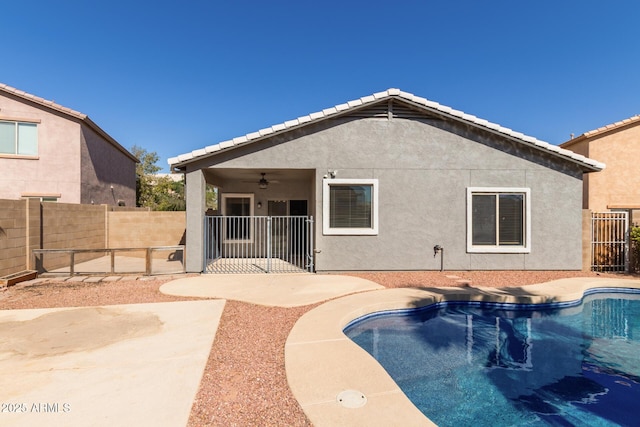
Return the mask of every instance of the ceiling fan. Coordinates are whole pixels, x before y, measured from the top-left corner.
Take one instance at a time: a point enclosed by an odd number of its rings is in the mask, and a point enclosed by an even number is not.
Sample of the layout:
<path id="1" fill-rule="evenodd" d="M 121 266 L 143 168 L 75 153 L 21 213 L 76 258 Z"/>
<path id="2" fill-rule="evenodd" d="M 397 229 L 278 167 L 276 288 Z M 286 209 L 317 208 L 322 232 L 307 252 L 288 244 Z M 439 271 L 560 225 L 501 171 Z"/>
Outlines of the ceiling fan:
<path id="1" fill-rule="evenodd" d="M 258 182 L 258 185 L 260 189 L 266 189 L 270 183 L 277 183 L 280 181 L 274 180 L 267 180 L 266 177 L 266 173 L 261 173 L 261 177 Z M 254 181 L 243 181 L 246 182 L 256 182 Z"/>

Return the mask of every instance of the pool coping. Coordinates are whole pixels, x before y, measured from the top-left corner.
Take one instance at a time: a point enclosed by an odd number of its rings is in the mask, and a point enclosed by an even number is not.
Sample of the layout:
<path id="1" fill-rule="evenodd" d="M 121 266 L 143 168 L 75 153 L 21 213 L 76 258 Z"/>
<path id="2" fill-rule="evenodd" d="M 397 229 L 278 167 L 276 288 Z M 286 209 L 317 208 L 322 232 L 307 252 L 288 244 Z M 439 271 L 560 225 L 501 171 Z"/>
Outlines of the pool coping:
<path id="1" fill-rule="evenodd" d="M 291 391 L 314 427 L 341 425 L 361 426 L 392 425 L 415 426 L 437 426 L 416 408 L 377 361 L 343 333 L 344 328 L 355 319 L 379 311 L 417 308 L 444 302 L 459 301 L 470 301 L 496 303 L 535 304 L 565 303 L 582 299 L 589 290 L 600 288 L 631 288 L 640 289 L 640 280 L 630 279 L 590 278 L 581 277 L 556 280 L 540 284 L 506 288 L 471 287 L 421 288 L 401 288 L 370 291 L 345 296 L 325 303 L 308 312 L 298 320 L 290 332 L 285 345 L 285 369 Z M 338 396 L 350 396 L 349 402 L 340 400 Z M 354 395 L 362 401 L 353 405 Z"/>

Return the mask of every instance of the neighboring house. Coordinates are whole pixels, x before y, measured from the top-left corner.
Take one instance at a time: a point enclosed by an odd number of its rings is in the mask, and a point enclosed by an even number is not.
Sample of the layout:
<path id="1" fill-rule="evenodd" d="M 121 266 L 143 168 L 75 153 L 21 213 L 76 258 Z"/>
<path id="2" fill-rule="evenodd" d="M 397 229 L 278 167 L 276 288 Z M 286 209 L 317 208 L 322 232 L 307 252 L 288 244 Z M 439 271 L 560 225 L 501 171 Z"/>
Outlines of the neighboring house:
<path id="1" fill-rule="evenodd" d="M 205 229 L 205 191 L 208 184 L 219 188 L 220 214 L 242 217 L 303 214 L 314 216 L 315 230 L 304 242 L 310 243 L 315 271 L 384 270 L 433 270 L 442 267 L 447 270 L 504 269 L 527 270 L 580 270 L 582 266 L 582 174 L 602 170 L 604 164 L 464 113 L 396 89 L 388 90 L 169 159 L 172 171 L 186 173 L 187 203 L 187 271 L 202 271 L 218 257 L 240 259 L 254 252 L 232 252 L 232 244 L 243 241 L 246 250 L 263 239 L 251 222 L 233 219 L 221 223 L 223 229 Z M 290 247 L 296 247 L 295 236 L 280 240 Z M 434 252 L 440 246 L 444 251 Z"/>
<path id="2" fill-rule="evenodd" d="M 623 209 L 640 209 L 640 114 L 630 118 L 587 132 L 560 145 L 560 147 L 568 149 L 585 156 L 596 158 L 607 165 L 606 169 L 599 173 L 585 176 L 584 183 L 583 208 L 598 212 Z"/>
<path id="3" fill-rule="evenodd" d="M 69 203 L 123 205 L 135 207 L 136 195 L 136 183 L 135 166 L 138 160 L 97 125 L 86 115 L 0 83 L 0 184 L 0 199 L 38 198 L 42 200 Z"/>

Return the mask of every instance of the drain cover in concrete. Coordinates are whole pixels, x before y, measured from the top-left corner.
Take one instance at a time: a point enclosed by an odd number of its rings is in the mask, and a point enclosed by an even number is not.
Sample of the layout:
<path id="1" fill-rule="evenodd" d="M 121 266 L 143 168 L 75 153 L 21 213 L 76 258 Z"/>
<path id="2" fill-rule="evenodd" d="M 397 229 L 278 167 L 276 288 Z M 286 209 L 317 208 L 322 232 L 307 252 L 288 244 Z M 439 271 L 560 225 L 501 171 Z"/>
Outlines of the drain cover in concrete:
<path id="1" fill-rule="evenodd" d="M 337 400 L 339 404 L 346 408 L 358 408 L 364 406 L 367 402 L 366 396 L 362 393 L 356 390 L 346 390 L 341 392 L 337 396 Z"/>

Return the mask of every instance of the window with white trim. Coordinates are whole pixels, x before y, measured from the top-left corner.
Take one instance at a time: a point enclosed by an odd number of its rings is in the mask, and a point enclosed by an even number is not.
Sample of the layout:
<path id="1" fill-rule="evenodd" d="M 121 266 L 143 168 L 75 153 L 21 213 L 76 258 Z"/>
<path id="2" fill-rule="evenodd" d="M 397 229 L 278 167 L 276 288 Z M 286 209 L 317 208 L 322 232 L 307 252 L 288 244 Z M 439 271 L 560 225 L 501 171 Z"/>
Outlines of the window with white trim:
<path id="1" fill-rule="evenodd" d="M 222 214 L 227 217 L 224 226 L 224 240 L 239 242 L 252 240 L 252 234 L 253 224 L 251 218 L 254 211 L 254 194 L 239 194 L 230 193 L 226 194 L 222 194 Z"/>
<path id="2" fill-rule="evenodd" d="M 323 184 L 323 234 L 328 235 L 378 235 L 378 179 L 324 179 Z"/>
<path id="3" fill-rule="evenodd" d="M 33 123 L 12 121 L 0 121 L 0 154 L 35 156 L 38 154 L 38 135 L 37 124 Z"/>
<path id="4" fill-rule="evenodd" d="M 486 187 L 472 187 L 467 189 L 467 251 L 481 253 L 526 253 L 530 252 L 531 223 L 530 218 L 530 189 L 526 188 Z"/>
<path id="5" fill-rule="evenodd" d="M 21 196 L 32 200 L 36 200 L 42 202 L 58 202 L 58 199 L 62 196 L 59 195 L 55 196 Z"/>

